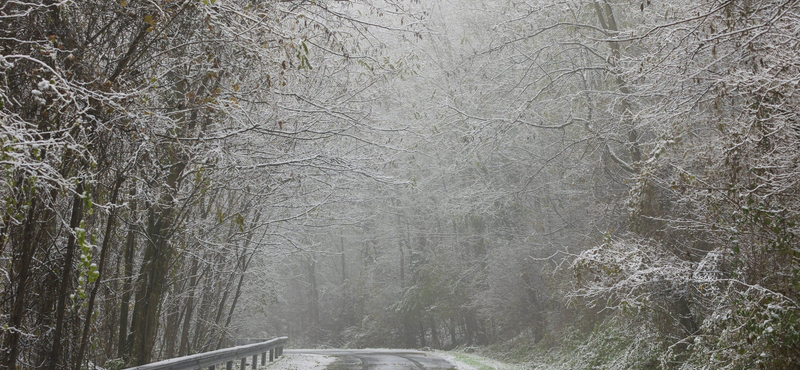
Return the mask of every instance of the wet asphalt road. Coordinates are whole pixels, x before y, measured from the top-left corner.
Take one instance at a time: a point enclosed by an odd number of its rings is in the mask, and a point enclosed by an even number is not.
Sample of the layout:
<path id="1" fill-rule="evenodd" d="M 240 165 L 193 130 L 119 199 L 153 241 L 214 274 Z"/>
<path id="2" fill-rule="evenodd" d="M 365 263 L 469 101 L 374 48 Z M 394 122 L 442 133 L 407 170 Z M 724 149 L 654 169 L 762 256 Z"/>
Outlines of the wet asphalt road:
<path id="1" fill-rule="evenodd" d="M 299 350 L 291 352 L 325 355 L 337 357 L 337 360 L 328 366 L 327 370 L 455 370 L 455 366 L 443 359 L 427 353 L 414 351 L 378 350 Z"/>

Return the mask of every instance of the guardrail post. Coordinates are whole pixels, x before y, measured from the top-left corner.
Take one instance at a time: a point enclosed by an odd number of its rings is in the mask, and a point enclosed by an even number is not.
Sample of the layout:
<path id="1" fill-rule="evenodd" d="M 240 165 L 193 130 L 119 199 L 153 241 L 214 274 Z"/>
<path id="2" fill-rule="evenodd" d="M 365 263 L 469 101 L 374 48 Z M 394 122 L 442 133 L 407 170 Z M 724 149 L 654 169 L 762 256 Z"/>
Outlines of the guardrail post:
<path id="1" fill-rule="evenodd" d="M 266 361 L 266 352 L 263 352 L 261 358 L 261 365 L 265 365 Z"/>
<path id="2" fill-rule="evenodd" d="M 273 348 L 269 350 L 269 362 L 273 362 L 274 360 L 275 349 Z"/>
<path id="3" fill-rule="evenodd" d="M 215 370 L 216 366 L 217 365 L 211 365 L 207 368 L 210 370 Z"/>
<path id="4" fill-rule="evenodd" d="M 241 359 L 241 362 L 239 370 L 246 370 L 246 357 Z"/>
<path id="5" fill-rule="evenodd" d="M 226 370 L 232 370 L 232 367 L 233 361 L 227 361 L 226 366 Z"/>
<path id="6" fill-rule="evenodd" d="M 258 368 L 258 355 L 256 354 L 255 353 L 252 357 L 252 369 L 255 370 Z"/>

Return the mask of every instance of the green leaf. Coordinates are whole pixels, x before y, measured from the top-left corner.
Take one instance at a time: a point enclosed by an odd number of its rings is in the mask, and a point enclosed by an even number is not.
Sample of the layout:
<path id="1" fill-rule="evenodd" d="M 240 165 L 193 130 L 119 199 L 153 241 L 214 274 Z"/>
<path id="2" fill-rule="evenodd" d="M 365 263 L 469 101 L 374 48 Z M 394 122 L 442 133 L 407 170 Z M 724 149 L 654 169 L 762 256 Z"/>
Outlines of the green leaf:
<path id="1" fill-rule="evenodd" d="M 244 232 L 244 217 L 239 213 L 238 213 L 234 216 L 233 221 L 236 225 L 238 225 L 240 231 L 243 232 Z"/>

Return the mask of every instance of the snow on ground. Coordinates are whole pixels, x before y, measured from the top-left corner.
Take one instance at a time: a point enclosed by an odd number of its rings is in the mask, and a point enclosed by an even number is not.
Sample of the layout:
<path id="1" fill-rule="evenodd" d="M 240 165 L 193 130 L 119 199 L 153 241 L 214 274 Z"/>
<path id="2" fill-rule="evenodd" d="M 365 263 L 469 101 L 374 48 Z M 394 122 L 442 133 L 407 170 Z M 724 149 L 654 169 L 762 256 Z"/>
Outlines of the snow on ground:
<path id="1" fill-rule="evenodd" d="M 529 368 L 524 365 L 517 365 L 509 364 L 477 355 L 460 352 L 435 352 L 435 354 L 445 359 L 456 366 L 457 370 L 528 370 Z"/>
<path id="2" fill-rule="evenodd" d="M 260 368 L 262 370 L 325 370 L 328 364 L 332 363 L 335 359 L 335 357 L 329 356 L 306 354 L 288 353 L 284 352 L 284 355 L 279 358 L 274 362 L 265 365 Z"/>

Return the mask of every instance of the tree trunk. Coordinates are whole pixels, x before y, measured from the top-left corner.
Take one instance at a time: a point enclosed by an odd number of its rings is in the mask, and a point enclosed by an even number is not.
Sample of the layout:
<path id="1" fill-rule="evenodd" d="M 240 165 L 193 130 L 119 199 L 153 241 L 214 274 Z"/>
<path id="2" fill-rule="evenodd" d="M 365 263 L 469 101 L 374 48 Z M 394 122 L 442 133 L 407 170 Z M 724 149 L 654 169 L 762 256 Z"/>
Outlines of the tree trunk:
<path id="1" fill-rule="evenodd" d="M 414 335 L 415 330 L 414 330 L 410 315 L 406 314 L 403 321 L 403 328 L 405 343 L 406 348 L 415 348 L 417 343 L 415 333 Z"/>
<path id="2" fill-rule="evenodd" d="M 193 256 L 192 261 L 192 266 L 190 272 L 190 280 L 188 290 L 187 288 L 188 296 L 186 303 L 186 312 L 184 316 L 184 321 L 182 329 L 179 356 L 184 356 L 190 353 L 191 349 L 189 343 L 189 336 L 191 321 L 193 316 L 194 302 L 194 294 L 196 287 L 199 262 L 197 258 Z"/>
<path id="3" fill-rule="evenodd" d="M 123 358 L 126 363 L 130 356 L 130 350 L 128 340 L 128 324 L 129 308 L 132 290 L 133 268 L 133 263 L 135 247 L 136 243 L 135 238 L 134 228 L 130 225 L 128 231 L 126 238 L 125 244 L 124 261 L 125 265 L 123 284 L 123 293 L 120 304 L 118 347 L 118 357 Z M 131 202 L 131 213 L 133 216 L 136 212 L 136 204 L 135 200 Z M 135 190 L 131 190 L 131 199 L 135 194 Z"/>
<path id="4" fill-rule="evenodd" d="M 320 328 L 319 311 L 319 295 L 316 276 L 316 261 L 312 256 L 308 256 L 306 261 L 309 283 L 309 316 L 311 328 L 310 329 L 310 335 L 312 343 L 317 344 L 319 341 Z"/>
<path id="5" fill-rule="evenodd" d="M 473 345 L 474 335 L 474 327 L 472 323 L 472 319 L 468 316 L 464 317 L 465 328 L 467 340 L 467 345 Z"/>
<path id="6" fill-rule="evenodd" d="M 221 326 L 220 324 L 226 304 L 227 303 L 237 275 L 240 268 L 245 269 L 244 265 L 247 257 L 245 254 L 246 250 L 244 250 L 239 258 L 224 287 L 222 297 L 217 300 L 219 300 L 214 321 L 214 327 L 219 330 L 219 338 L 215 346 L 211 349 L 211 341 L 207 342 L 209 347 L 205 348 L 206 352 L 213 349 L 219 349 L 225 337 L 225 330 L 227 327 L 227 322 L 225 326 Z M 239 284 L 241 284 L 244 273 L 240 274 Z M 237 290 L 236 294 L 238 294 L 240 285 L 237 285 Z"/>
<path id="7" fill-rule="evenodd" d="M 119 310 L 117 310 L 118 298 L 118 293 L 121 287 L 119 278 L 121 275 L 122 257 L 124 254 L 124 250 L 116 254 L 115 269 L 113 274 L 115 281 L 111 282 L 105 294 L 103 311 L 108 313 L 109 317 L 107 322 L 106 329 L 107 337 L 104 339 L 106 342 L 104 357 L 106 359 L 111 359 L 115 357 L 116 346 L 118 343 L 117 339 L 119 326 L 118 322 L 119 318 Z"/>
<path id="8" fill-rule="evenodd" d="M 437 330 L 435 318 L 433 314 L 432 313 L 430 317 L 431 337 L 431 345 L 432 347 L 437 349 L 441 348 L 441 346 L 438 335 L 438 330 Z"/>
<path id="9" fill-rule="evenodd" d="M 242 259 L 241 271 L 233 300 L 229 308 L 225 324 L 222 329 L 222 333 L 217 344 L 217 349 L 221 348 L 226 338 L 227 330 L 232 320 L 234 311 L 240 297 L 246 272 L 257 251 L 255 247 L 246 260 Z M 245 252 L 249 247 L 252 241 L 253 231 L 260 220 L 261 214 L 257 213 L 252 222 L 250 230 L 244 244 L 243 250 L 243 257 Z"/>
<path id="10" fill-rule="evenodd" d="M 197 352 L 205 348 L 205 339 L 208 335 L 210 318 L 209 317 L 212 313 L 209 307 L 216 296 L 214 292 L 215 288 L 216 275 L 214 273 L 216 270 L 213 260 L 203 271 L 200 275 L 205 282 L 199 280 L 198 284 L 200 287 L 200 297 L 199 304 L 197 304 L 195 325 L 192 343 L 194 348 L 193 351 Z"/>
<path id="11" fill-rule="evenodd" d="M 632 122 L 632 108 L 627 96 L 631 92 L 622 76 L 615 71 L 613 71 L 620 92 L 626 96 L 622 98 L 621 116 L 624 117 L 624 122 L 628 129 L 628 141 L 631 146 L 629 151 L 633 162 L 640 162 L 642 158 L 641 150 L 638 143 L 639 135 Z M 592 3 L 600 24 L 603 29 L 608 32 L 608 36 L 615 36 L 620 33 L 610 4 L 604 0 L 602 5 L 595 1 Z M 612 54 L 608 60 L 612 68 L 616 67 L 618 62 L 621 58 L 621 50 L 619 42 L 610 39 L 608 44 Z M 623 162 L 612 152 L 610 147 L 606 147 L 614 160 L 620 162 L 621 167 L 633 173 L 633 168 Z"/>
<path id="12" fill-rule="evenodd" d="M 342 284 L 344 285 L 347 279 L 347 273 L 346 268 L 347 270 L 346 259 L 344 241 L 343 237 L 340 237 L 340 247 L 341 257 L 342 279 Z"/>
<path id="13" fill-rule="evenodd" d="M 219 340 L 217 345 L 217 349 L 220 349 L 223 343 L 226 338 L 226 328 L 230 325 L 233 315 L 235 308 L 240 297 L 244 279 L 245 275 L 243 271 L 239 278 L 236 291 L 228 313 L 222 334 Z"/>
<path id="14" fill-rule="evenodd" d="M 132 347 L 131 359 L 134 365 L 141 365 L 150 362 L 153 348 L 158 330 L 158 321 L 161 302 L 165 291 L 166 279 L 173 257 L 173 250 L 169 243 L 174 220 L 174 201 L 171 193 L 178 188 L 178 181 L 185 167 L 184 162 L 174 161 L 164 185 L 168 189 L 173 189 L 162 196 L 160 204 L 167 205 L 163 209 L 151 208 L 148 215 L 147 241 L 136 289 L 136 297 L 131 324 L 132 338 Z"/>
<path id="15" fill-rule="evenodd" d="M 168 209 L 164 214 L 158 214 L 154 211 L 150 212 L 147 231 L 148 239 L 136 289 L 136 298 L 131 322 L 132 346 L 131 359 L 134 365 L 141 365 L 150 362 L 152 355 L 152 349 L 156 339 L 158 324 L 158 315 L 163 294 L 167 272 L 172 255 L 165 233 L 171 213 Z"/>
<path id="16" fill-rule="evenodd" d="M 449 328 L 451 343 L 451 348 L 455 348 L 457 345 L 456 329 L 457 323 L 456 319 L 452 318 L 450 320 L 450 324 Z"/>
<path id="17" fill-rule="evenodd" d="M 426 331 L 422 320 L 421 318 L 418 322 L 418 333 L 419 337 L 420 347 L 425 347 L 427 346 L 426 341 Z"/>
<path id="18" fill-rule="evenodd" d="M 402 240 L 399 242 L 400 260 L 399 262 L 400 266 L 400 284 L 401 290 L 405 288 L 405 253 Z"/>
<path id="19" fill-rule="evenodd" d="M 70 219 L 70 227 L 63 264 L 58 296 L 56 314 L 56 325 L 53 337 L 53 345 L 49 357 L 48 368 L 52 370 L 56 370 L 61 356 L 62 344 L 62 336 L 64 328 L 64 322 L 66 311 L 66 302 L 68 294 L 71 290 L 73 263 L 76 242 L 75 233 L 75 229 L 79 227 L 83 216 L 83 207 L 84 201 L 82 196 L 84 192 L 84 182 L 82 179 L 77 185 L 73 199 L 72 211 Z"/>
<path id="20" fill-rule="evenodd" d="M 183 311 L 179 304 L 179 300 L 169 308 L 170 310 L 167 316 L 163 337 L 164 358 L 167 359 L 175 357 L 176 353 L 176 344 L 178 341 L 178 334 Z M 183 289 L 176 284 L 173 286 L 175 297 L 177 297 Z"/>
<path id="21" fill-rule="evenodd" d="M 105 268 L 105 264 L 109 251 L 117 212 L 116 205 L 119 189 L 124 179 L 121 175 L 117 177 L 112 193 L 111 202 L 112 209 L 108 218 L 102 246 L 98 268 L 98 274 L 88 300 L 88 304 L 83 331 L 77 356 L 74 366 L 74 370 L 80 370 L 83 360 L 87 345 L 94 307 L 95 299 L 103 278 Z"/>
<path id="22" fill-rule="evenodd" d="M 35 218 L 37 205 L 37 197 L 32 197 L 23 230 L 23 236 L 20 248 L 15 250 L 14 257 L 14 270 L 16 270 L 16 289 L 9 296 L 13 297 L 13 301 L 12 310 L 9 319 L 11 326 L 17 330 L 9 330 L 7 347 L 8 349 L 5 363 L 7 369 L 17 369 L 16 361 L 19 351 L 19 342 L 27 292 L 27 287 L 30 271 L 30 267 L 34 249 L 32 246 L 33 234 L 33 227 L 36 222 Z M 11 276 L 15 276 L 12 271 Z M 14 289 L 12 286 L 9 290 Z"/>

